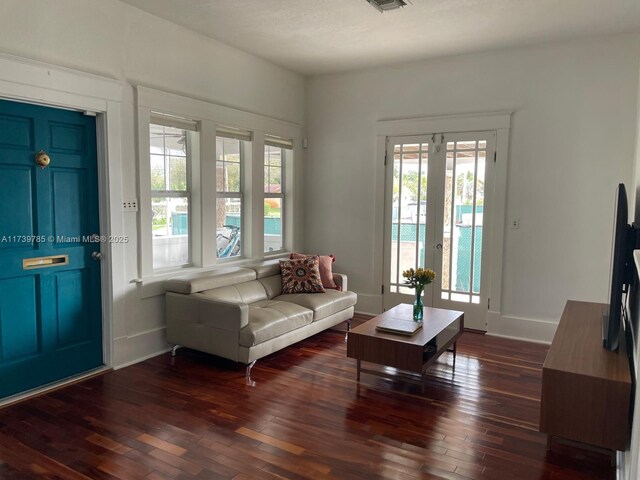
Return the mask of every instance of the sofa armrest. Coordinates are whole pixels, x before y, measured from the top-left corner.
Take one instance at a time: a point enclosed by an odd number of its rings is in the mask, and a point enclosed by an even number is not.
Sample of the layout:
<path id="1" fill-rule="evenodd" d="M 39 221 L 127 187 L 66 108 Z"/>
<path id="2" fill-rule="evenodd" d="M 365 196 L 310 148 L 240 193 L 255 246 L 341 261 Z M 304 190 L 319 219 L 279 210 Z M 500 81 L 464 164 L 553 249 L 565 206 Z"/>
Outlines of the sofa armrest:
<path id="1" fill-rule="evenodd" d="M 333 275 L 333 279 L 336 285 L 343 291 L 347 291 L 347 277 L 345 274 L 335 273 L 334 271 Z"/>
<path id="2" fill-rule="evenodd" d="M 188 295 L 167 292 L 167 320 L 186 321 L 196 323 L 200 323 L 209 327 L 230 331 L 238 331 L 248 324 L 248 318 L 249 308 L 247 304 L 239 302 L 225 301 L 211 298 L 206 295 L 197 293 Z"/>

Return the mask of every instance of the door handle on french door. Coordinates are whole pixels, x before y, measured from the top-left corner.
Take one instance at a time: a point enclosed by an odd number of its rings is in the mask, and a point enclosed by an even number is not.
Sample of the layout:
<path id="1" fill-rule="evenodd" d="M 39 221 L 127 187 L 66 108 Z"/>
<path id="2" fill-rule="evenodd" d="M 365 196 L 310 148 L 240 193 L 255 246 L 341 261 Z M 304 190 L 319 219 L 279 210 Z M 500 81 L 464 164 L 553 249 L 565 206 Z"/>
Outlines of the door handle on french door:
<path id="1" fill-rule="evenodd" d="M 95 251 L 91 254 L 92 259 L 99 261 L 103 259 L 103 255 L 101 252 Z"/>
<path id="2" fill-rule="evenodd" d="M 439 243 L 434 247 L 438 250 L 442 250 L 443 246 L 442 243 Z"/>

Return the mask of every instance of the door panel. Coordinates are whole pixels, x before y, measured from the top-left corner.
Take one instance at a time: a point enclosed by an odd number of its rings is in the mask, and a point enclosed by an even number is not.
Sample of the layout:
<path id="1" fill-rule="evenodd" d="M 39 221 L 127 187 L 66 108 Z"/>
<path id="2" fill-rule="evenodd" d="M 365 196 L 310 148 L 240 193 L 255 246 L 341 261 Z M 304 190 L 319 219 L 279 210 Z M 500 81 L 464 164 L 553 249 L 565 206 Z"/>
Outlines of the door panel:
<path id="1" fill-rule="evenodd" d="M 90 281 L 90 271 L 86 269 L 61 272 L 55 275 L 55 291 L 58 346 L 65 347 L 90 340 L 91 336 L 90 325 L 85 320 L 89 314 L 87 310 L 88 304 L 83 299 L 91 296 Z"/>
<path id="2" fill-rule="evenodd" d="M 427 223 L 430 213 L 427 200 L 429 195 L 428 180 L 430 174 L 429 151 L 431 147 L 431 137 L 417 136 L 391 140 L 387 157 L 392 159 L 388 164 L 388 169 L 386 194 L 388 199 L 386 217 L 385 242 L 388 260 L 385 264 L 385 274 L 386 288 L 384 298 L 385 309 L 406 301 L 406 296 L 411 294 L 412 290 L 403 286 L 402 272 L 410 268 L 423 267 L 431 264 Z"/>
<path id="3" fill-rule="evenodd" d="M 77 239 L 81 239 L 82 233 L 88 231 L 86 201 L 87 196 L 86 192 L 87 186 L 85 171 L 78 169 L 69 170 L 57 168 L 52 168 L 51 173 L 52 179 L 51 200 L 54 207 L 53 226 L 54 244 L 67 243 Z"/>
<path id="4" fill-rule="evenodd" d="M 486 218 L 487 196 L 492 187 L 490 180 L 487 176 L 487 159 L 493 159 L 495 151 L 495 132 L 469 132 L 467 133 L 447 133 L 442 136 L 442 150 L 445 169 L 441 204 L 442 212 L 438 217 L 435 227 L 438 237 L 437 241 L 443 247 L 436 249 L 436 263 L 439 279 L 434 284 L 433 305 L 440 308 L 463 310 L 465 314 L 465 327 L 478 330 L 487 330 L 486 320 L 488 307 L 487 280 L 484 267 L 488 262 L 487 249 L 483 248 L 484 240 L 487 236 L 487 231 L 484 227 Z"/>
<path id="5" fill-rule="evenodd" d="M 99 233 L 95 119 L 80 113 L 0 100 L 0 236 L 0 380 L 0 398 L 44 385 L 102 365 L 102 336 L 100 264 L 91 259 L 91 252 L 101 249 L 99 244 L 89 242 L 90 235 Z M 60 255 L 68 256 L 68 262 L 51 265 L 24 266 L 23 260 Z M 42 149 L 51 156 L 51 164 L 45 169 L 35 165 L 35 155 Z"/>
<path id="6" fill-rule="evenodd" d="M 17 358 L 38 353 L 39 349 L 40 327 L 37 315 L 37 306 L 35 301 L 37 292 L 35 279 L 32 275 L 0 280 L 0 332 L 2 332 L 0 356 L 2 361 L 11 361 Z M 24 301 L 16 302 L 17 298 L 24 298 Z"/>
<path id="7" fill-rule="evenodd" d="M 32 119 L 24 117 L 0 114 L 0 147 L 5 147 L 13 149 L 20 149 L 33 150 L 33 124 Z"/>
<path id="8" fill-rule="evenodd" d="M 10 206 L 10 208 L 4 207 L 0 209 L 0 219 L 3 234 L 11 237 L 20 235 L 33 236 L 34 229 L 33 212 L 32 174 L 30 167 L 0 165 L 0 206 Z M 31 248 L 31 246 L 15 244 L 17 242 L 0 242 L 0 249 L 21 248 Z"/>

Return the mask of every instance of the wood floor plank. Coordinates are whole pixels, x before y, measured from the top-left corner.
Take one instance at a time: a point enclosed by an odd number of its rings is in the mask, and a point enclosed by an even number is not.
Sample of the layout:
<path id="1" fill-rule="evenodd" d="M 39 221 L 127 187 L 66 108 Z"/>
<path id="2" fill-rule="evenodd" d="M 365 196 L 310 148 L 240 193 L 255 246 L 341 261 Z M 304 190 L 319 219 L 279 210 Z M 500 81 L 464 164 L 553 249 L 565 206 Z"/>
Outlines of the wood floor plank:
<path id="1" fill-rule="evenodd" d="M 297 455 L 304 453 L 305 449 L 296 445 L 278 439 L 255 431 L 244 427 L 241 427 L 236 430 L 236 433 L 252 438 L 261 442 L 265 443 Z"/>
<path id="2" fill-rule="evenodd" d="M 466 332 L 459 341 L 455 371 L 452 354 L 446 352 L 428 372 L 424 394 L 418 386 L 395 380 L 363 375 L 361 383 L 355 382 L 355 362 L 347 357 L 343 332 L 331 329 L 260 360 L 252 371 L 256 387 L 245 385 L 243 365 L 182 348 L 173 366 L 168 354 L 0 409 L 0 479 L 50 478 L 79 480 L 96 479 L 115 480 L 145 478 L 149 480 L 282 479 L 363 479 L 548 480 L 615 479 L 608 456 L 562 445 L 546 450 L 546 436 L 538 432 L 542 364 L 548 347 Z M 355 316 L 354 324 L 366 320 L 364 316 Z"/>

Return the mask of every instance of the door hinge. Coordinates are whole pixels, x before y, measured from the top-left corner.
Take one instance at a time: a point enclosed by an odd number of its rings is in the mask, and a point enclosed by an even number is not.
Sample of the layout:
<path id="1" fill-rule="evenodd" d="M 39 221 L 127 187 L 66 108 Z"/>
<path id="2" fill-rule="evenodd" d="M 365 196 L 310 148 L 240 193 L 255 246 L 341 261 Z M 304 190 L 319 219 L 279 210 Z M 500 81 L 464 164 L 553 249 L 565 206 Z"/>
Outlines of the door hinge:
<path id="1" fill-rule="evenodd" d="M 384 285 L 381 285 L 381 295 L 384 295 Z"/>
<path id="2" fill-rule="evenodd" d="M 385 149 L 384 162 L 385 167 L 387 164 L 387 159 L 388 153 Z"/>
<path id="3" fill-rule="evenodd" d="M 496 163 L 497 157 L 497 152 L 494 151 L 494 163 Z"/>
<path id="4" fill-rule="evenodd" d="M 488 302 L 487 307 L 489 311 L 490 309 L 490 298 L 488 298 Z"/>

